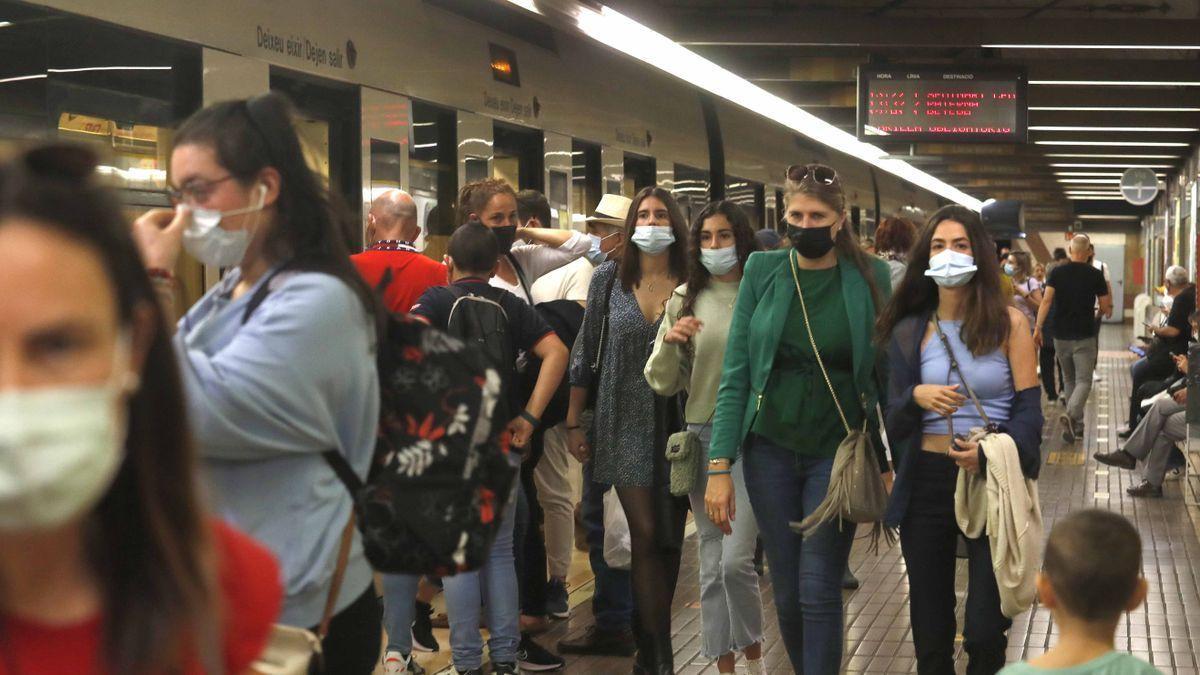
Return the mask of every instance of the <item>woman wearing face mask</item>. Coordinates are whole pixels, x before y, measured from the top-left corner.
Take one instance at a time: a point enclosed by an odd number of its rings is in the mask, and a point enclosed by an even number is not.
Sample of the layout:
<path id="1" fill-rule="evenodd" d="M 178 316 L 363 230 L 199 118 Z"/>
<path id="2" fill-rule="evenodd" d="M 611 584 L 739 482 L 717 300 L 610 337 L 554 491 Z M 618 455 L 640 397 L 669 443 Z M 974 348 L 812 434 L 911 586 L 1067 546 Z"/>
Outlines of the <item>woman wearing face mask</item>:
<path id="1" fill-rule="evenodd" d="M 219 514 L 266 544 L 282 561 L 286 592 L 281 623 L 310 629 L 322 624 L 335 580 L 340 577 L 340 591 L 329 605 L 332 617 L 323 649 L 327 671 L 351 674 L 372 672 L 380 645 L 380 610 L 372 585 L 372 573 L 350 523 L 352 498 L 322 453 L 334 449 L 359 477 L 365 477 L 373 452 L 379 408 L 379 390 L 374 358 L 376 299 L 348 259 L 342 211 L 331 205 L 331 196 L 308 167 L 290 120 L 290 108 L 279 94 L 268 94 L 248 100 L 219 103 L 195 113 L 176 132 L 170 165 L 177 211 L 151 210 L 134 225 L 144 260 L 161 287 L 168 287 L 181 246 L 206 265 L 234 267 L 178 322 L 175 344 L 199 447 Z"/>
<path id="2" fill-rule="evenodd" d="M 277 567 L 266 550 L 223 524 L 205 519 L 176 364 L 155 296 L 114 198 L 94 184 L 95 157 L 75 146 L 51 146 L 30 151 L 0 169 L 0 314 L 0 475 L 0 673 L 244 673 L 263 647 L 282 599 Z"/>
<path id="3" fill-rule="evenodd" d="M 860 427 L 878 399 L 877 354 L 872 341 L 876 313 L 890 292 L 889 269 L 883 261 L 865 254 L 848 228 L 844 191 L 834 169 L 815 164 L 788 168 L 785 198 L 789 249 L 752 255 L 746 267 L 729 332 L 710 448 L 705 506 L 709 520 L 724 530 L 743 516 L 731 472 L 740 447 L 743 451 L 745 484 L 772 572 L 772 585 L 781 633 L 794 671 L 820 675 L 836 674 L 842 662 L 843 612 L 841 585 L 855 528 L 831 521 L 804 539 L 788 525 L 811 514 L 827 495 L 835 452 L 850 428 Z"/>
<path id="4" fill-rule="evenodd" d="M 567 420 L 569 449 L 581 463 L 589 460 L 595 447 L 591 479 L 615 487 L 629 522 L 632 557 L 631 572 L 636 621 L 637 669 L 661 675 L 674 672 L 670 627 L 670 610 L 679 567 L 686 503 L 669 495 L 669 471 L 664 454 L 667 435 L 678 428 L 676 401 L 655 395 L 643 375 L 668 299 L 687 274 L 687 228 L 675 201 L 667 190 L 653 186 L 640 190 L 630 206 L 625 228 L 625 253 L 620 261 L 606 262 L 596 269 L 590 288 L 585 316 L 570 363 L 571 397 Z M 598 379 L 591 440 L 584 434 L 580 421 L 594 377 Z"/>
<path id="5" fill-rule="evenodd" d="M 953 436 L 987 424 L 967 396 L 973 391 L 989 420 L 1015 441 L 1023 474 L 1035 480 L 1039 471 L 1042 417 L 1036 368 L 1037 357 L 1027 319 L 1001 290 L 993 244 L 974 210 L 950 205 L 936 212 L 918 235 L 905 277 L 879 321 L 881 339 L 888 344 L 889 388 L 886 406 L 886 429 L 898 471 L 886 518 L 887 525 L 898 528 L 909 580 L 911 620 L 919 673 L 954 674 L 956 544 L 962 535 L 955 517 L 954 496 L 958 469 L 974 473 L 987 469 L 979 445 Z M 1009 621 L 1003 614 L 987 536 L 967 540 L 969 574 L 963 646 L 969 657 L 968 674 L 994 674 L 1004 666 Z M 939 322 L 941 336 L 932 322 Z"/>
<path id="6" fill-rule="evenodd" d="M 1031 259 L 1028 253 L 1023 251 L 1015 251 L 1010 253 L 1004 264 L 1004 273 L 1011 278 L 1014 294 L 1012 298 L 1013 305 L 1024 314 L 1031 330 L 1036 321 L 1036 317 L 1043 295 L 1043 284 L 1032 275 L 1032 268 Z"/>
<path id="7" fill-rule="evenodd" d="M 758 528 L 749 505 L 741 463 L 734 464 L 731 476 L 736 487 L 736 520 L 721 530 L 705 516 L 704 497 L 707 481 L 707 451 L 726 341 L 744 265 L 749 255 L 759 247 L 745 211 L 729 200 L 710 203 L 695 217 L 689 240 L 691 266 L 687 283 L 674 290 L 652 354 L 645 368 L 646 379 L 657 393 L 667 397 L 686 390 L 688 399 L 685 415 L 689 430 L 700 437 L 702 452 L 697 464 L 698 476 L 689 498 L 700 536 L 700 592 L 704 657 L 717 661 L 718 673 L 733 673 L 738 650 L 745 654 L 751 675 L 766 673 L 761 660 L 762 606 L 754 560 Z"/>
<path id="8" fill-rule="evenodd" d="M 508 183 L 500 179 L 487 179 L 464 185 L 459 194 L 458 203 L 459 225 L 471 220 L 478 220 L 491 229 L 500 244 L 501 254 L 496 272 L 490 284 L 513 293 L 533 305 L 532 296 L 529 289 L 538 278 L 587 254 L 594 244 L 585 233 L 547 228 L 518 227 L 518 209 L 516 193 Z"/>

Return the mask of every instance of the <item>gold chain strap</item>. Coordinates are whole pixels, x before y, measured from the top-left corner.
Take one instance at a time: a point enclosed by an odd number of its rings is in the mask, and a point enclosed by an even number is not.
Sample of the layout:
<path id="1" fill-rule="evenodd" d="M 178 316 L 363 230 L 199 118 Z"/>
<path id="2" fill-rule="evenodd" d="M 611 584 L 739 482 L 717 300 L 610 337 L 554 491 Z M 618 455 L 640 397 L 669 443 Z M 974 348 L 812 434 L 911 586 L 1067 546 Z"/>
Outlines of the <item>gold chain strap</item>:
<path id="1" fill-rule="evenodd" d="M 802 313 L 811 346 L 823 377 L 830 393 L 847 434 L 851 433 L 851 429 L 824 365 L 811 328 L 804 298 L 798 277 L 797 266 L 795 256 L 799 254 L 793 251 L 789 253 L 789 260 L 796 289 L 801 305 Z"/>

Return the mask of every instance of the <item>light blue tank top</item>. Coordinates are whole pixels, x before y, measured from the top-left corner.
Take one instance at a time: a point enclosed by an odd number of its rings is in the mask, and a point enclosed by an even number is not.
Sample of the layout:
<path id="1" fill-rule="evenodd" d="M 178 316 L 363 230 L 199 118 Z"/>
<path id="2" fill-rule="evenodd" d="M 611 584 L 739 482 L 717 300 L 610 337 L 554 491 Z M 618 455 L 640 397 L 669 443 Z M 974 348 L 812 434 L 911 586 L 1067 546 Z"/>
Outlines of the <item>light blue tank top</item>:
<path id="1" fill-rule="evenodd" d="M 1008 423 L 1011 408 L 1015 395 L 1010 364 L 1002 348 L 976 358 L 970 351 L 960 337 L 962 321 L 939 321 L 940 326 L 950 344 L 958 364 L 979 400 L 990 421 L 997 424 Z M 953 431 L 957 434 L 967 434 L 971 428 L 986 426 L 971 400 L 957 373 L 953 371 L 942 342 L 935 333 L 929 340 L 921 353 L 921 383 L 926 384 L 960 384 L 958 391 L 969 399 L 953 414 Z M 949 434 L 951 429 L 945 416 L 926 410 L 923 415 L 923 432 L 927 434 Z"/>

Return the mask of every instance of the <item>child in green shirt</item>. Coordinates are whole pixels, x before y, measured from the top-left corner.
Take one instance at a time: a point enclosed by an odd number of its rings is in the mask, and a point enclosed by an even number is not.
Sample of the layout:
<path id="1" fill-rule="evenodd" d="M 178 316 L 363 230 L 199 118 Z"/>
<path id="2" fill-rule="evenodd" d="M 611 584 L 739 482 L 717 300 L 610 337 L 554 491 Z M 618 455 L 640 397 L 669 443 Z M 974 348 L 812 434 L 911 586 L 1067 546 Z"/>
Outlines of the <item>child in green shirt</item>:
<path id="1" fill-rule="evenodd" d="M 1141 542 L 1137 531 L 1126 518 L 1108 511 L 1091 509 L 1073 512 L 1054 526 L 1047 543 L 1043 568 L 1037 579 L 1037 589 L 1041 604 L 1049 608 L 1060 632 L 1059 640 L 1050 650 L 1029 662 L 1010 665 L 999 675 L 1161 675 L 1159 670 L 1127 653 L 1117 652 L 1114 647 L 1114 634 L 1122 615 L 1137 608 L 1147 596 L 1147 582 L 1141 575 Z"/>

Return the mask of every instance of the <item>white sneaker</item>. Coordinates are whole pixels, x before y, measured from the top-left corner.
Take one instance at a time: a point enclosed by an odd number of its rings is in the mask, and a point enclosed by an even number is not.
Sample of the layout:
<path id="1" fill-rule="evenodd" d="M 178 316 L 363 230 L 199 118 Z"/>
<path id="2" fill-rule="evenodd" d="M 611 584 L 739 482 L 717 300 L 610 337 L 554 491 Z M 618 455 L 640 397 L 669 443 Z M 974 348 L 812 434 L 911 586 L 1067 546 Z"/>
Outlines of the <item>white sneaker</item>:
<path id="1" fill-rule="evenodd" d="M 748 675 L 766 675 L 766 670 L 763 664 L 763 660 L 761 659 L 747 659 L 745 662 Z"/>
<path id="2" fill-rule="evenodd" d="M 384 668 L 384 673 L 388 675 L 425 675 L 425 670 L 415 661 L 411 655 L 407 656 L 397 651 L 388 651 L 385 655 L 383 664 Z"/>
<path id="3" fill-rule="evenodd" d="M 1171 481 L 1180 480 L 1183 476 L 1184 471 L 1182 467 L 1176 467 L 1169 470 L 1165 473 L 1164 480 L 1167 481 Z"/>

